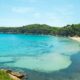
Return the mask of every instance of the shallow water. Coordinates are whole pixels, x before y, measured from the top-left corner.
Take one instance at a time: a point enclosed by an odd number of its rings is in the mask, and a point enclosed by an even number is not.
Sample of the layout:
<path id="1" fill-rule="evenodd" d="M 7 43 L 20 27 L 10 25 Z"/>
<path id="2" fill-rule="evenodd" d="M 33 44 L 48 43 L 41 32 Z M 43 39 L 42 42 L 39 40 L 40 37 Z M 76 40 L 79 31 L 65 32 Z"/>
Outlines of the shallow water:
<path id="1" fill-rule="evenodd" d="M 80 43 L 67 38 L 62 37 L 58 37 L 47 35 L 43 36 L 45 35 L 30 35 L 14 34 L 0 34 L 0 63 L 4 63 L 3 65 L 1 64 L 3 66 L 10 67 L 14 68 L 13 67 L 29 69 L 30 70 L 34 70 L 40 72 L 50 73 L 55 71 L 59 71 L 60 70 L 65 69 L 71 66 L 72 63 L 71 56 L 80 52 Z"/>

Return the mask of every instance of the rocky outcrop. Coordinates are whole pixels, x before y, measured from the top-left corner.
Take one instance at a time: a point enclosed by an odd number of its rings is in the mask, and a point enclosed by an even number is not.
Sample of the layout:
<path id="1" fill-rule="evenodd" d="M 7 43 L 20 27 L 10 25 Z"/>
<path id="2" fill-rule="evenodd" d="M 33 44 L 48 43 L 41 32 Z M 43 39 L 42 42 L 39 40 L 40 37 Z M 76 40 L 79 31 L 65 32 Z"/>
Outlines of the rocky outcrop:
<path id="1" fill-rule="evenodd" d="M 10 70 L 0 69 L 5 72 L 14 80 L 24 80 L 22 79 L 26 76 L 25 75 L 19 72 L 15 72 L 11 70 Z M 26 77 L 28 78 L 27 74 Z"/>

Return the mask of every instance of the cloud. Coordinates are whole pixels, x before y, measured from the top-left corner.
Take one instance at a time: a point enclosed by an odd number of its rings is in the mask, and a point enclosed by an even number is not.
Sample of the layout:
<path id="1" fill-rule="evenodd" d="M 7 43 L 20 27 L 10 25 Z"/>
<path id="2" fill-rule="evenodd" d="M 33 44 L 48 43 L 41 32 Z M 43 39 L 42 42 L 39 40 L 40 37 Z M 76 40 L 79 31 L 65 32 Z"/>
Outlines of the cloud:
<path id="1" fill-rule="evenodd" d="M 33 8 L 29 7 L 14 7 L 13 9 L 12 7 L 12 12 L 19 13 L 28 13 L 33 11 Z"/>

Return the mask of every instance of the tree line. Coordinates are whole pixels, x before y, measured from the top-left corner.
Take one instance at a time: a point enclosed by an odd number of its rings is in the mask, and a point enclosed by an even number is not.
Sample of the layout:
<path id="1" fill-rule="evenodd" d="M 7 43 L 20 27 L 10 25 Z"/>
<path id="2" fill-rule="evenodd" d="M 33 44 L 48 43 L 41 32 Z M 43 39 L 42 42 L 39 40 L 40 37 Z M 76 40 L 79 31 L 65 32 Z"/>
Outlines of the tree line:
<path id="1" fill-rule="evenodd" d="M 30 24 L 32 25 L 27 25 L 20 27 L 0 27 L 0 33 L 9 33 L 20 34 L 18 33 L 25 34 L 44 34 L 45 36 L 45 34 L 49 35 L 53 35 L 66 36 L 80 36 L 80 24 L 75 24 L 69 25 L 62 27 L 55 27 L 44 24 Z"/>

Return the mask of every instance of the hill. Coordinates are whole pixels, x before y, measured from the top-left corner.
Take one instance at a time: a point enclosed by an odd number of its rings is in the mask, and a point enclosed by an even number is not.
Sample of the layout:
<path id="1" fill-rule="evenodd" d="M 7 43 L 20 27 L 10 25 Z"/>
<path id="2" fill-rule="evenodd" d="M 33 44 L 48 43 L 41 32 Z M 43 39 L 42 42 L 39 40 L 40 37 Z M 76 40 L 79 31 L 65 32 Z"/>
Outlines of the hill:
<path id="1" fill-rule="evenodd" d="M 25 34 L 43 34 L 46 35 L 44 34 L 49 35 L 53 35 L 66 36 L 80 36 L 80 24 L 75 24 L 69 25 L 62 27 L 55 27 L 44 24 L 30 24 L 32 25 L 27 25 L 20 27 L 0 27 L 0 33 L 11 33 L 20 34 L 18 33 Z"/>

